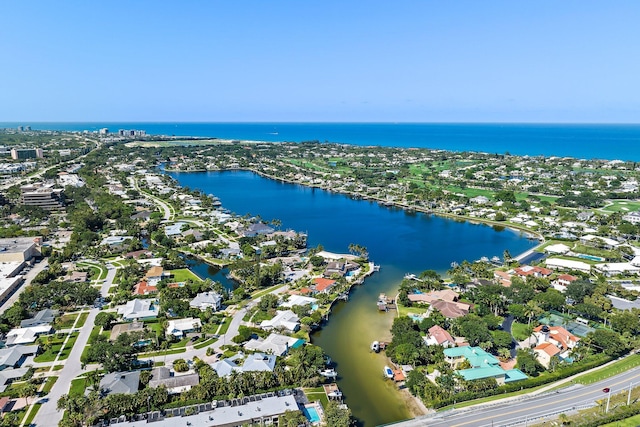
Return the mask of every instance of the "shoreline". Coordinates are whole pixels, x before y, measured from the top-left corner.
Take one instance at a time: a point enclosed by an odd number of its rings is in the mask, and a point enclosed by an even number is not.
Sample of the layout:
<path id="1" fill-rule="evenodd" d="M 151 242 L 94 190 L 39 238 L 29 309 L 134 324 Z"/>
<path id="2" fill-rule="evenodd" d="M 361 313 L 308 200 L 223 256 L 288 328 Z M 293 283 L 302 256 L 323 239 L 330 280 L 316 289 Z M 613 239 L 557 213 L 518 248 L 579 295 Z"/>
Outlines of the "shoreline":
<path id="1" fill-rule="evenodd" d="M 300 185 L 309 188 L 315 188 L 348 196 L 385 204 L 385 206 L 401 209 L 406 213 L 411 211 L 426 214 L 430 214 L 453 220 L 459 220 L 463 222 L 468 222 L 472 224 L 485 225 L 493 227 L 501 227 L 517 233 L 525 233 L 527 238 L 535 238 L 539 243 L 534 247 L 511 258 L 515 260 L 520 259 L 538 248 L 545 243 L 544 236 L 536 231 L 512 224 L 503 224 L 502 222 L 489 220 L 488 219 L 463 216 L 426 208 L 419 206 L 413 206 L 393 201 L 389 201 L 367 196 L 367 199 L 363 199 L 361 195 L 357 193 L 346 191 L 337 191 L 321 186 L 309 185 L 295 181 L 272 175 L 250 168 L 241 168 L 227 168 L 214 170 L 216 172 L 235 171 L 248 171 L 269 179 L 285 183 Z M 164 169 L 168 172 L 180 173 L 203 172 L 214 172 L 209 170 L 201 171 L 196 171 L 168 170 Z"/>

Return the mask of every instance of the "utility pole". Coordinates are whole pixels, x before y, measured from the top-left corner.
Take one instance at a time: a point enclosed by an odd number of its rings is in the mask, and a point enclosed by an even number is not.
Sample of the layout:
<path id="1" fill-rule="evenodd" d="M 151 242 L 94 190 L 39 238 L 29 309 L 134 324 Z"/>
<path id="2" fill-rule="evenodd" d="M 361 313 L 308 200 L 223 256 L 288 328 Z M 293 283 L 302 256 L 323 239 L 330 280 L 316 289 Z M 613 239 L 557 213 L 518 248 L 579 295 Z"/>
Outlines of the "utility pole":
<path id="1" fill-rule="evenodd" d="M 608 394 L 606 407 L 605 414 L 608 413 L 610 401 L 611 391 L 611 389 L 609 389 Z"/>
<path id="2" fill-rule="evenodd" d="M 630 382 L 629 387 L 628 393 L 627 406 L 629 406 L 630 402 L 632 387 L 632 382 Z"/>

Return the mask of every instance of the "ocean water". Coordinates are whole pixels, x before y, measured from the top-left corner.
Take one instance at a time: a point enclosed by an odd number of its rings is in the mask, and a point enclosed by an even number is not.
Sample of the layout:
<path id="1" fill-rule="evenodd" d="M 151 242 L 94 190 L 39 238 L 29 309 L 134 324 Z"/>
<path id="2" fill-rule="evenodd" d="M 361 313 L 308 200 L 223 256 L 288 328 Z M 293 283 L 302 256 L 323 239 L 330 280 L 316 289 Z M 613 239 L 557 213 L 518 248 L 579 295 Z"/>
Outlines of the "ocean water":
<path id="1" fill-rule="evenodd" d="M 299 142 L 312 140 L 362 145 L 443 149 L 454 151 L 474 151 L 505 154 L 558 156 L 579 158 L 640 161 L 640 125 L 632 124 L 502 124 L 426 123 L 137 123 L 133 122 L 127 123 L 26 123 L 0 123 L 0 128 L 29 125 L 34 129 L 50 129 L 74 131 L 94 131 L 105 127 L 112 131 L 123 129 L 134 129 L 145 130 L 148 134 L 208 137 L 279 142 L 284 141 Z"/>

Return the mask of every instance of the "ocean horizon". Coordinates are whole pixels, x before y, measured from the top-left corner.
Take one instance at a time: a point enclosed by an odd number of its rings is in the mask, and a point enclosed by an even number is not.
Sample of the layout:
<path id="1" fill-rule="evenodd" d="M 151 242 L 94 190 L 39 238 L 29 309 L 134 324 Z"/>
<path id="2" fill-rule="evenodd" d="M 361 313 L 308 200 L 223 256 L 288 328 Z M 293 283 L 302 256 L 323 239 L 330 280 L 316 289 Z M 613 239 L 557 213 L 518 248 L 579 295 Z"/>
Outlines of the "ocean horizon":
<path id="1" fill-rule="evenodd" d="M 0 122 L 0 128 L 15 128 L 19 126 L 31 126 L 33 130 L 95 131 L 106 127 L 111 133 L 122 129 L 144 130 L 147 134 L 186 137 L 203 137 L 225 139 L 276 142 L 297 142 L 314 141 L 355 145 L 437 149 L 461 152 L 468 151 L 518 155 L 570 157 L 580 159 L 594 159 L 640 161 L 640 124 L 503 123 L 427 123 L 363 122 L 357 123 L 341 122 L 168 122 Z"/>

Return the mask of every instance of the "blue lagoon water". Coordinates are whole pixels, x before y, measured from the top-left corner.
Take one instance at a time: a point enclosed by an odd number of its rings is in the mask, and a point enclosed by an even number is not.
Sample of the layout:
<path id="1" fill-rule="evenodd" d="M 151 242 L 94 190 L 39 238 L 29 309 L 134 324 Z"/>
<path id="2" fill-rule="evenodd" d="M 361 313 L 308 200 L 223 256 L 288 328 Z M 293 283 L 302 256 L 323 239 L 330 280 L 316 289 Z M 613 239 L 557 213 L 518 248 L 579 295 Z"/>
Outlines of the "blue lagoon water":
<path id="1" fill-rule="evenodd" d="M 308 232 L 309 247 L 322 244 L 326 250 L 347 253 L 350 242 L 367 246 L 372 260 L 381 265 L 381 270 L 367 279 L 364 285 L 353 288 L 348 302 L 335 305 L 329 321 L 321 331 L 313 334 L 312 341 L 322 347 L 334 361 L 339 375 L 338 384 L 344 394 L 346 402 L 362 426 L 369 427 L 396 421 L 409 417 L 409 413 L 395 385 L 383 379 L 382 372 L 386 361 L 383 354 L 370 353 L 369 349 L 372 341 L 389 341 L 390 329 L 395 313 L 379 313 L 376 306 L 378 295 L 383 292 L 393 296 L 406 273 L 418 273 L 429 268 L 444 273 L 453 261 L 476 260 L 483 256 L 500 256 L 506 248 L 513 254 L 524 252 L 534 246 L 534 242 L 511 230 L 497 231 L 489 226 L 451 220 L 419 213 L 406 213 L 400 209 L 384 207 L 372 202 L 352 199 L 343 195 L 267 179 L 248 171 L 228 171 L 226 172 L 170 173 L 180 184 L 219 197 L 224 207 L 239 214 L 259 215 L 265 220 L 280 219 L 282 228 Z"/>
<path id="2" fill-rule="evenodd" d="M 16 127 L 20 125 L 30 125 L 34 129 L 49 129 L 73 131 L 94 131 L 105 127 L 112 131 L 120 129 L 144 129 L 148 134 L 161 135 L 189 136 L 278 142 L 283 141 L 299 142 L 313 140 L 362 145 L 443 149 L 454 151 L 476 151 L 492 153 L 526 155 L 565 156 L 579 158 L 617 159 L 635 161 L 640 161 L 640 125 L 634 124 L 490 124 L 440 123 L 143 123 L 126 122 L 78 123 L 0 123 L 0 127 Z"/>

